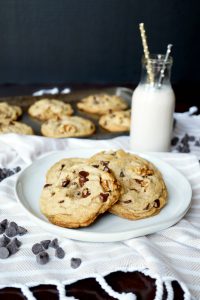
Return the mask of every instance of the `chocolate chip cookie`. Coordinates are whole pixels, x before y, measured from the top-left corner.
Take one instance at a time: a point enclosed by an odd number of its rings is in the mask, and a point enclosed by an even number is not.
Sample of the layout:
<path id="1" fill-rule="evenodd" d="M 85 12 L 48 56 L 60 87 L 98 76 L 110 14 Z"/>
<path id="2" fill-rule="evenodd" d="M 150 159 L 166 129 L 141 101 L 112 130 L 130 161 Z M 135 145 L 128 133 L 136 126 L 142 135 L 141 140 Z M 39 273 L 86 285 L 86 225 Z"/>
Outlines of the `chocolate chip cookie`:
<path id="1" fill-rule="evenodd" d="M 106 114 L 113 111 L 118 111 L 126 109 L 128 106 L 126 102 L 120 97 L 115 95 L 102 94 L 98 94 L 96 95 L 92 95 L 85 98 L 80 101 L 77 105 L 78 108 L 83 111 L 100 115 Z"/>
<path id="2" fill-rule="evenodd" d="M 128 110 L 126 111 L 118 111 L 106 114 L 106 115 L 101 116 L 101 117 L 99 120 L 99 124 L 105 129 L 111 132 L 121 132 L 128 131 L 130 130 L 131 112 L 132 111 Z"/>
<path id="3" fill-rule="evenodd" d="M 62 101 L 54 99 L 41 99 L 29 107 L 28 113 L 33 117 L 39 120 L 44 121 L 54 119 L 58 120 L 59 119 L 65 116 L 69 116 L 73 114 L 73 110 L 70 104 L 65 103 Z"/>
<path id="4" fill-rule="evenodd" d="M 26 135 L 30 135 L 34 134 L 33 129 L 29 126 L 21 122 L 13 121 L 1 121 L 0 119 L 0 134 L 10 133 L 14 133 Z"/>
<path id="5" fill-rule="evenodd" d="M 95 126 L 93 122 L 87 119 L 75 116 L 71 117 L 66 117 L 60 120 L 50 120 L 41 125 L 41 131 L 44 136 L 56 138 L 73 137 L 75 137 L 88 136 L 93 134 L 95 130 Z"/>
<path id="6" fill-rule="evenodd" d="M 144 218 L 154 215 L 160 212 L 161 208 L 167 203 L 167 190 L 161 174 L 153 164 L 146 160 L 136 155 L 124 152 L 123 150 L 117 150 L 119 151 L 102 152 L 95 155 L 89 160 L 90 164 L 98 169 L 107 170 L 111 170 L 120 184 L 122 189 L 119 201 L 111 207 L 109 211 L 119 216 L 133 220 Z"/>
<path id="7" fill-rule="evenodd" d="M 0 105 L 0 122 L 4 120 L 13 120 L 13 121 L 18 119 L 19 116 L 22 115 L 22 109 L 18 106 L 9 105 L 9 104 L 5 102 L 1 102 Z"/>
<path id="8" fill-rule="evenodd" d="M 120 187 L 114 176 L 108 172 L 86 164 L 75 164 L 64 172 L 62 172 L 57 182 L 53 184 L 45 184 L 40 199 L 40 207 L 42 212 L 52 223 L 62 227 L 75 228 L 87 226 L 94 222 L 98 215 L 103 213 L 109 209 L 112 205 L 118 201 L 120 193 Z"/>

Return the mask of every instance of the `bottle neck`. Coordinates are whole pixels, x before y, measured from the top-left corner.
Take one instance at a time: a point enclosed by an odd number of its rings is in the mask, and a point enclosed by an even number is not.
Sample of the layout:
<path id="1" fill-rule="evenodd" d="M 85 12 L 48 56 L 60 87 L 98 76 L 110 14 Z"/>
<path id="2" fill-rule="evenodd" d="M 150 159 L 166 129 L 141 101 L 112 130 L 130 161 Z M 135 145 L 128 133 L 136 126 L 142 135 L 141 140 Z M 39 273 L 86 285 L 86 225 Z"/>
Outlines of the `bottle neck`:
<path id="1" fill-rule="evenodd" d="M 165 85 L 171 86 L 171 82 L 170 80 L 171 76 L 172 58 L 170 58 L 167 62 L 163 68 L 164 63 L 164 59 L 163 55 L 157 55 L 155 56 L 151 56 L 150 59 L 150 70 L 152 75 L 153 83 L 150 82 L 150 77 L 147 71 L 147 64 L 145 59 L 143 57 L 142 62 L 142 67 L 140 84 L 150 84 L 155 87 L 161 88 L 163 86 L 167 86 Z"/>

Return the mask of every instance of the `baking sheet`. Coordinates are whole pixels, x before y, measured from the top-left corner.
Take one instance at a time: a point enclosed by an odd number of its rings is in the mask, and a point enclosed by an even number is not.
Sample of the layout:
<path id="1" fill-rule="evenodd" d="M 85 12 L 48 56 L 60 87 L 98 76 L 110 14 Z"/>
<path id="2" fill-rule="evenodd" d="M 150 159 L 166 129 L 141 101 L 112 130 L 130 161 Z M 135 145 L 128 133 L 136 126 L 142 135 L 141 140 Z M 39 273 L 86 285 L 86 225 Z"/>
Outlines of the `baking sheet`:
<path id="1" fill-rule="evenodd" d="M 96 131 L 93 135 L 89 136 L 92 139 L 107 139 L 115 137 L 122 135 L 128 135 L 128 132 L 124 132 L 120 133 L 121 132 L 112 133 L 104 129 L 98 125 L 98 121 L 99 117 L 98 115 L 86 113 L 81 111 L 77 109 L 76 104 L 79 101 L 84 97 L 88 96 L 92 94 L 105 93 L 112 95 L 116 95 L 122 97 L 128 104 L 130 109 L 131 105 L 132 90 L 127 88 L 121 87 L 110 87 L 108 88 L 102 88 L 86 89 L 75 91 L 73 91 L 68 94 L 45 95 L 41 96 L 22 96 L 8 97 L 0 98 L 0 102 L 7 102 L 12 105 L 19 105 L 23 110 L 23 115 L 19 120 L 29 125 L 33 128 L 35 135 L 41 135 L 40 129 L 42 122 L 29 116 L 27 112 L 29 106 L 33 104 L 34 102 L 43 98 L 54 99 L 58 99 L 71 104 L 74 110 L 74 115 L 80 116 L 89 119 L 94 122 L 96 127 Z"/>

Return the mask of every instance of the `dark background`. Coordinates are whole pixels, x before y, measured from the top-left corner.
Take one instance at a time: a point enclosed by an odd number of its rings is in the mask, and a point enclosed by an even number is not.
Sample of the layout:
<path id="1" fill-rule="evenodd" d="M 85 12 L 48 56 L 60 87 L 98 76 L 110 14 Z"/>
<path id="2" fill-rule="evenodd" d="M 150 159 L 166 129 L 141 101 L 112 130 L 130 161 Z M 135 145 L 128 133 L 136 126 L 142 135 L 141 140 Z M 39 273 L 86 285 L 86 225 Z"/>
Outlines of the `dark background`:
<path id="1" fill-rule="evenodd" d="M 199 59 L 200 51 L 199 35 L 200 31 L 200 9 L 199 1 L 182 0 L 63 0 L 0 0 L 0 83 L 18 83 L 22 84 L 39 83 L 110 83 L 122 85 L 128 83 L 136 84 L 140 76 L 140 61 L 142 49 L 138 26 L 139 22 L 144 21 L 148 37 L 150 53 L 166 52 L 166 45 L 171 42 L 174 46 L 173 51 L 174 63 L 172 75 L 172 82 L 176 85 L 198 85 L 200 81 Z"/>

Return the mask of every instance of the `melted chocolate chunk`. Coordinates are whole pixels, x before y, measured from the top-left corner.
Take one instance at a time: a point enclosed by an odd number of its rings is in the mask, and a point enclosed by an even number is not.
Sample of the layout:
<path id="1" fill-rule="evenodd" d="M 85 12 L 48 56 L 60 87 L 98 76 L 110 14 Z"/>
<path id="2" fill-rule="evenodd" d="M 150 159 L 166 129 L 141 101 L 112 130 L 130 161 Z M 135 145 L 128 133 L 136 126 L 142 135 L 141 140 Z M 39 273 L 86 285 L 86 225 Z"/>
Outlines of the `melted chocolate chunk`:
<path id="1" fill-rule="evenodd" d="M 90 195 L 92 194 L 90 193 L 88 188 L 87 188 L 83 190 L 82 193 L 82 197 L 85 198 L 89 196 Z"/>
<path id="2" fill-rule="evenodd" d="M 64 200 L 60 200 L 59 203 L 64 203 Z"/>
<path id="3" fill-rule="evenodd" d="M 127 204 L 132 202 L 132 200 L 127 200 L 123 202 Z"/>
<path id="4" fill-rule="evenodd" d="M 100 193 L 100 199 L 104 202 L 106 202 L 109 195 L 109 194 Z"/>
<path id="5" fill-rule="evenodd" d="M 44 188 L 51 186 L 53 185 L 51 184 L 46 184 L 45 183 Z"/>
<path id="6" fill-rule="evenodd" d="M 83 177 L 88 177 L 89 175 L 89 173 L 85 171 L 81 171 L 80 170 L 79 175 Z"/>
<path id="7" fill-rule="evenodd" d="M 99 165 L 92 165 L 93 167 L 98 168 L 99 168 Z"/>
<path id="8" fill-rule="evenodd" d="M 86 177 L 89 176 L 89 173 L 85 171 L 80 171 L 79 174 L 80 178 L 79 176 L 79 183 L 81 187 L 85 184 L 85 181 L 86 183 L 89 179 Z"/>
<path id="9" fill-rule="evenodd" d="M 154 206 L 155 208 L 159 208 L 160 207 L 160 203 L 159 199 L 156 199 L 154 202 Z"/>
<path id="10" fill-rule="evenodd" d="M 67 186 L 70 182 L 70 180 L 68 179 L 64 180 L 62 183 L 62 187 L 67 187 Z"/>
<path id="11" fill-rule="evenodd" d="M 125 177 L 125 176 L 123 171 L 120 172 L 120 177 Z"/>

